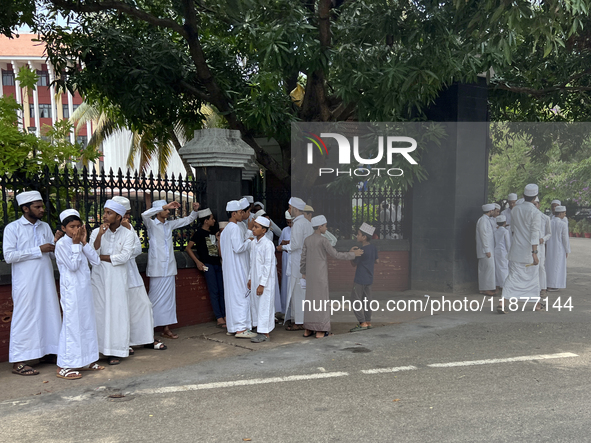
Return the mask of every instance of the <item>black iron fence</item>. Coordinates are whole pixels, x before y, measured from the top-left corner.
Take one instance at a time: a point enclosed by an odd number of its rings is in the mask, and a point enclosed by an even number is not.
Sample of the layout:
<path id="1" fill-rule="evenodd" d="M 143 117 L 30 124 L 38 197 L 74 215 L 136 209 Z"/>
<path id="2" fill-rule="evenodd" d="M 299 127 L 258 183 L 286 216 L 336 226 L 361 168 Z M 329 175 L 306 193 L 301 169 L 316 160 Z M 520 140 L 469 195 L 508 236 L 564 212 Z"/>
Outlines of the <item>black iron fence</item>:
<path id="1" fill-rule="evenodd" d="M 152 202 L 156 200 L 178 201 L 181 205 L 174 215 L 180 217 L 188 215 L 192 209 L 192 203 L 196 201 L 206 208 L 206 182 L 189 179 L 183 179 L 182 175 L 168 177 L 131 173 L 123 174 L 120 169 L 116 174 L 111 170 L 106 174 L 103 169 L 99 174 L 95 169 L 91 172 L 84 168 L 80 172 L 75 168 L 60 169 L 56 166 L 52 171 L 46 167 L 38 176 L 30 177 L 17 174 L 0 176 L 0 190 L 2 197 L 0 212 L 0 245 L 3 238 L 4 226 L 22 216 L 15 197 L 18 193 L 30 190 L 38 190 L 42 195 L 46 208 L 45 220 L 55 232 L 59 226 L 59 215 L 64 209 L 73 208 L 79 211 L 83 220 L 91 230 L 100 225 L 103 207 L 106 200 L 118 195 L 126 197 L 130 200 L 132 209 L 132 223 L 142 241 L 144 250 L 148 249 L 148 241 L 140 214 L 151 206 Z M 189 225 L 174 232 L 175 249 L 180 250 L 184 248 L 196 226 Z"/>
<path id="2" fill-rule="evenodd" d="M 313 189 L 309 198 L 305 199 L 314 209 L 316 215 L 322 214 L 326 216 L 329 230 L 340 239 L 352 239 L 360 225 L 365 222 L 376 228 L 375 235 L 382 239 L 402 239 L 407 235 L 403 232 L 404 210 L 404 196 L 402 191 L 386 188 L 375 187 L 373 188 L 362 188 L 352 194 L 334 194 L 322 189 Z M 260 201 L 265 204 L 265 209 L 272 219 L 281 227 L 285 226 L 284 214 L 288 207 L 289 192 L 269 190 L 267 192 L 255 195 L 255 201 Z"/>

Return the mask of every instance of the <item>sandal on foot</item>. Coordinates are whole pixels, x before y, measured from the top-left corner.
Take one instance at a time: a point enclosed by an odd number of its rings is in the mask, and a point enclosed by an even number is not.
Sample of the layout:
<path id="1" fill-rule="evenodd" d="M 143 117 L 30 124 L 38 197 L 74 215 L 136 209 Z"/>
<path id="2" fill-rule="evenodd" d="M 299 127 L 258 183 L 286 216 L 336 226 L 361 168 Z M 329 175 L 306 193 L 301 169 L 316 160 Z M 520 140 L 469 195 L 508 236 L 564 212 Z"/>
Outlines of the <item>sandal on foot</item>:
<path id="1" fill-rule="evenodd" d="M 217 323 L 216 326 L 218 328 L 227 328 L 227 327 L 226 323 Z"/>
<path id="2" fill-rule="evenodd" d="M 315 336 L 316 332 L 315 334 L 315 331 L 310 331 L 312 332 L 308 335 L 307 336 L 304 332 L 303 337 L 308 338 L 313 337 L 311 336 Z"/>
<path id="3" fill-rule="evenodd" d="M 120 358 L 118 357 L 113 356 L 109 356 L 108 359 L 108 364 L 111 365 L 116 365 L 120 364 Z"/>
<path id="4" fill-rule="evenodd" d="M 502 306 L 497 306 L 496 310 L 498 314 L 508 314 L 510 311 L 506 309 L 504 311 Z"/>
<path id="5" fill-rule="evenodd" d="M 172 339 L 178 339 L 179 337 L 178 335 L 173 333 L 172 331 L 167 331 L 169 332 L 162 332 L 161 335 L 162 337 Z"/>
<path id="6" fill-rule="evenodd" d="M 12 373 L 19 375 L 26 376 L 30 376 L 39 375 L 39 372 L 31 367 L 23 363 L 24 364 L 19 364 L 17 367 L 12 369 Z"/>
<path id="7" fill-rule="evenodd" d="M 82 376 L 79 371 L 67 368 L 62 368 L 56 375 L 58 378 L 74 380 L 82 378 Z"/>
<path id="8" fill-rule="evenodd" d="M 367 330 L 370 328 L 366 326 L 362 326 L 359 324 L 354 327 L 355 328 L 350 329 L 350 332 L 356 332 L 360 331 Z"/>
<path id="9" fill-rule="evenodd" d="M 134 349 L 131 347 L 129 347 L 129 356 L 133 356 L 135 353 Z"/>
<path id="10" fill-rule="evenodd" d="M 316 336 L 317 339 L 322 338 L 328 337 L 330 336 L 334 336 L 334 334 L 327 331 L 325 331 L 323 336 L 320 337 Z"/>
<path id="11" fill-rule="evenodd" d="M 105 369 L 105 367 L 100 365 L 99 364 L 95 362 L 96 363 L 92 363 L 77 370 L 80 371 L 97 371 Z"/>
<path id="12" fill-rule="evenodd" d="M 294 324 L 292 323 L 285 328 L 285 330 L 290 331 L 294 331 L 305 330 L 305 329 L 302 325 Z"/>
<path id="13" fill-rule="evenodd" d="M 167 346 L 160 341 L 159 340 L 155 340 L 155 342 L 150 344 L 146 344 L 145 343 L 144 348 L 158 350 L 166 350 L 167 348 Z"/>

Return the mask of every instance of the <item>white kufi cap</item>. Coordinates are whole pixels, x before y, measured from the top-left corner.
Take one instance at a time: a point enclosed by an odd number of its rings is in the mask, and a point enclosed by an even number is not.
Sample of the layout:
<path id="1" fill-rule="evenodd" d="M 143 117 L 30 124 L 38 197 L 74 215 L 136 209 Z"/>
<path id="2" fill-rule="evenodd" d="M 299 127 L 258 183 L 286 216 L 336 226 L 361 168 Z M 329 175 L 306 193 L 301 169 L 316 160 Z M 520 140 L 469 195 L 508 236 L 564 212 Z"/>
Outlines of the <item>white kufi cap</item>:
<path id="1" fill-rule="evenodd" d="M 78 211 L 74 209 L 66 209 L 60 213 L 60 221 L 63 222 L 67 217 L 72 216 L 76 216 L 80 219 L 80 215 Z"/>
<path id="2" fill-rule="evenodd" d="M 36 201 L 42 200 L 41 194 L 37 191 L 29 191 L 18 194 L 16 197 L 19 206 Z"/>
<path id="3" fill-rule="evenodd" d="M 561 205 L 561 201 L 559 200 L 554 200 L 550 203 L 552 204 Z"/>
<path id="4" fill-rule="evenodd" d="M 253 196 L 247 195 L 243 196 L 244 200 L 245 198 L 249 204 L 252 204 L 254 201 Z"/>
<path id="5" fill-rule="evenodd" d="M 232 201 L 227 202 L 226 209 L 227 212 L 239 211 L 243 208 L 240 202 L 236 200 L 232 200 Z"/>
<path id="6" fill-rule="evenodd" d="M 286 211 L 285 212 L 285 216 L 286 220 L 292 220 L 293 218 L 288 210 Z"/>
<path id="7" fill-rule="evenodd" d="M 162 211 L 163 205 L 164 207 L 167 203 L 166 200 L 157 200 L 152 202 L 152 208 L 158 208 Z"/>
<path id="8" fill-rule="evenodd" d="M 262 209 L 258 211 L 254 214 L 255 219 L 262 216 L 266 214 L 266 212 Z"/>
<path id="9" fill-rule="evenodd" d="M 496 217 L 496 222 L 499 223 L 506 222 L 506 216 L 504 215 L 500 215 Z"/>
<path id="10" fill-rule="evenodd" d="M 376 228 L 364 222 L 360 227 L 359 230 L 364 233 L 370 235 L 368 236 L 373 236 L 375 229 Z"/>
<path id="11" fill-rule="evenodd" d="M 555 207 L 555 213 L 566 212 L 566 207 L 561 205 Z"/>
<path id="12" fill-rule="evenodd" d="M 498 203 L 494 203 L 495 208 L 500 210 L 501 208 L 501 207 Z"/>
<path id="13" fill-rule="evenodd" d="M 524 192 L 524 196 L 531 197 L 536 196 L 538 193 L 538 186 L 535 184 L 529 184 L 525 186 Z"/>
<path id="14" fill-rule="evenodd" d="M 257 223 L 260 225 L 268 228 L 270 225 L 270 220 L 263 216 L 259 216 L 255 219 L 255 223 Z"/>
<path id="15" fill-rule="evenodd" d="M 507 198 L 510 201 L 516 201 L 518 198 L 517 194 L 514 193 L 510 193 Z"/>
<path id="16" fill-rule="evenodd" d="M 253 206 L 257 206 L 257 205 L 261 207 L 261 209 L 264 209 L 264 204 L 258 201 L 256 202 L 254 202 Z"/>
<path id="17" fill-rule="evenodd" d="M 290 205 L 303 212 L 306 205 L 306 204 L 303 200 L 297 197 L 291 197 L 289 201 L 289 205 Z"/>
<path id="18" fill-rule="evenodd" d="M 324 215 L 320 215 L 312 218 L 311 221 L 312 227 L 317 227 L 327 223 L 327 220 L 325 216 Z"/>
<path id="19" fill-rule="evenodd" d="M 115 196 L 111 199 L 114 201 L 120 204 L 125 207 L 126 211 L 130 211 L 131 210 L 131 206 L 130 201 L 128 198 L 121 196 Z"/>
<path id="20" fill-rule="evenodd" d="M 207 217 L 211 215 L 212 215 L 211 209 L 209 208 L 201 210 L 198 211 L 198 218 L 202 218 Z"/>
<path id="21" fill-rule="evenodd" d="M 249 207 L 250 205 L 247 198 L 245 197 L 244 197 L 239 200 L 240 208 L 241 209 L 245 209 Z"/>
<path id="22" fill-rule="evenodd" d="M 126 213 L 127 211 L 125 207 L 119 203 L 115 202 L 114 200 L 110 199 L 105 202 L 104 208 L 107 208 L 112 210 L 123 217 Z"/>
<path id="23" fill-rule="evenodd" d="M 484 212 L 488 212 L 494 210 L 495 208 L 494 204 L 491 203 L 489 204 L 482 205 L 482 211 Z"/>

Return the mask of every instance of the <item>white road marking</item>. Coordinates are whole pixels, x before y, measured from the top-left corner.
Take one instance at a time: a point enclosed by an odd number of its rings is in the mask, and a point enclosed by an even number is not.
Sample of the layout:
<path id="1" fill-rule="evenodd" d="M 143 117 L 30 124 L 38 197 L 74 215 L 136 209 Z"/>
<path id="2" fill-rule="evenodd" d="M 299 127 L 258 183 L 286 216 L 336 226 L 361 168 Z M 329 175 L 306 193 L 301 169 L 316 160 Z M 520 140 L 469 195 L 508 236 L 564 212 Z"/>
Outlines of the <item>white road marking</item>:
<path id="1" fill-rule="evenodd" d="M 211 389 L 261 384 L 276 383 L 295 381 L 310 380 L 348 376 L 349 372 L 331 372 L 329 373 L 323 373 L 303 375 L 299 375 L 280 377 L 274 377 L 262 379 L 236 380 L 236 381 L 220 382 L 201 384 L 165 387 L 136 391 L 136 394 L 155 394 L 170 393 Z"/>
<path id="2" fill-rule="evenodd" d="M 543 354 L 537 355 L 495 359 L 481 360 L 467 361 L 444 363 L 429 364 L 428 367 L 439 368 L 465 366 L 470 366 L 499 363 L 528 361 L 574 357 L 578 357 L 578 355 L 573 353 L 559 353 L 555 354 Z"/>
<path id="3" fill-rule="evenodd" d="M 382 368 L 365 370 L 361 370 L 362 373 L 367 374 L 373 374 L 388 373 L 404 371 L 413 370 L 419 369 L 417 367 L 410 365 L 412 366 L 406 366 L 387 368 Z"/>

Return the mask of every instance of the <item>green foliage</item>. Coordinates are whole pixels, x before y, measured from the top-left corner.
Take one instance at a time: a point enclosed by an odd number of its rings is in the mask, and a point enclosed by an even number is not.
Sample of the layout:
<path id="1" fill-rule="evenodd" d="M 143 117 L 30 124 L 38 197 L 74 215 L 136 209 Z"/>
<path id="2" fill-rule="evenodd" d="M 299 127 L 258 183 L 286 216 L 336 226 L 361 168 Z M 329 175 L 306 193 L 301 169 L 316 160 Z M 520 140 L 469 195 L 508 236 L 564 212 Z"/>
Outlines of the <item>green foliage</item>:
<path id="1" fill-rule="evenodd" d="M 35 0 L 2 0 L 2 5 L 0 8 L 0 33 L 10 38 L 11 38 L 13 33 L 17 31 L 18 28 L 25 25 L 31 27 L 35 26 Z"/>
<path id="2" fill-rule="evenodd" d="M 359 228 L 363 221 L 371 225 L 375 223 L 379 222 L 380 206 L 379 204 L 364 204 L 362 205 L 353 207 L 353 215 L 352 222 L 354 230 Z"/>
<path id="3" fill-rule="evenodd" d="M 38 80 L 38 76 L 35 70 L 32 69 L 25 65 L 25 66 L 20 67 L 16 78 L 20 83 L 21 87 L 28 91 L 30 93 L 36 89 L 36 85 Z"/>
<path id="4" fill-rule="evenodd" d="M 43 131 L 44 135 L 41 139 L 34 135 L 21 132 L 18 127 L 18 116 L 17 111 L 20 107 L 12 96 L 5 96 L 0 99 L 0 173 L 5 174 L 21 173 L 30 176 L 37 174 L 45 166 L 54 167 L 63 164 L 67 161 L 82 159 L 86 161 L 93 161 L 99 154 L 91 149 L 81 149 L 79 145 L 70 143 L 69 136 L 71 125 L 66 121 L 57 122 L 54 127 L 44 126 Z"/>
<path id="5" fill-rule="evenodd" d="M 577 222 L 572 218 L 568 219 L 569 232 L 575 233 L 574 232 L 574 230 Z"/>

